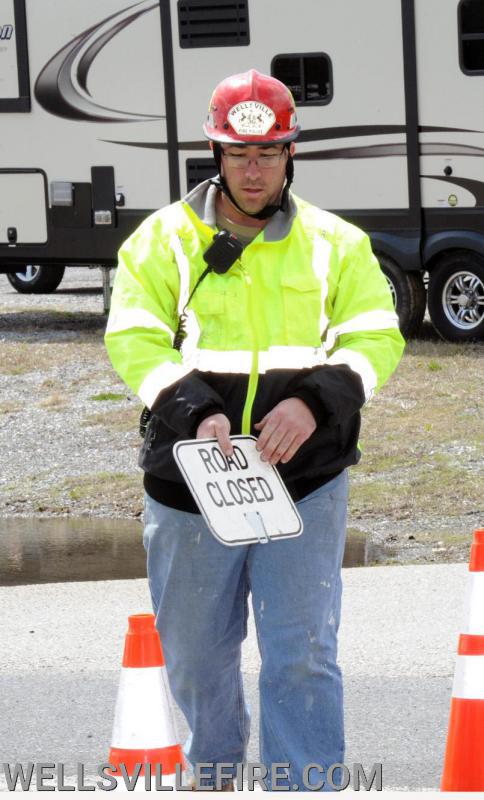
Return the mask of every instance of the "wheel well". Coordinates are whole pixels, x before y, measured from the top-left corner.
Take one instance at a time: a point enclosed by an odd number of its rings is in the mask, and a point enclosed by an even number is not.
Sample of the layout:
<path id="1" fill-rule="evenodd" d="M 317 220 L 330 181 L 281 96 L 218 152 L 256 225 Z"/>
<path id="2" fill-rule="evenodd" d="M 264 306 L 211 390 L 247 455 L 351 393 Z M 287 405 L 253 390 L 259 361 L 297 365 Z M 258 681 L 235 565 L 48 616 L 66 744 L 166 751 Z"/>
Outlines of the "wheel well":
<path id="1" fill-rule="evenodd" d="M 436 253 L 425 263 L 424 268 L 430 274 L 438 262 L 445 256 L 449 255 L 453 255 L 461 253 L 471 253 L 481 258 L 482 258 L 482 254 L 476 250 L 471 248 L 461 247 L 454 247 L 450 248 L 446 248 Z"/>

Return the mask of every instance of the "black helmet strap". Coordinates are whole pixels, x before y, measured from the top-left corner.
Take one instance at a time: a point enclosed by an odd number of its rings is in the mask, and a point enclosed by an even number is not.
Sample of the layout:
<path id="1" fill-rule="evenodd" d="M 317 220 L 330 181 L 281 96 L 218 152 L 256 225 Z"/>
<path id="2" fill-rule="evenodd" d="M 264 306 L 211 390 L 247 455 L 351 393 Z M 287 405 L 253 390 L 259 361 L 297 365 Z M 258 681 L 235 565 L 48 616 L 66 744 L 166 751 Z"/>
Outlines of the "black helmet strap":
<path id="1" fill-rule="evenodd" d="M 249 214 L 239 206 L 232 194 L 222 173 L 222 149 L 220 143 L 214 141 L 213 146 L 213 153 L 220 179 L 219 185 L 221 189 L 235 207 L 242 213 L 259 220 L 264 220 L 270 218 L 279 210 L 285 211 L 288 207 L 288 198 L 289 190 L 294 178 L 294 167 L 293 158 L 290 152 L 290 143 L 285 143 L 285 147 L 288 151 L 288 156 L 286 166 L 286 182 L 281 197 L 281 201 L 279 205 L 272 204 L 267 205 L 258 212 L 253 214 Z"/>

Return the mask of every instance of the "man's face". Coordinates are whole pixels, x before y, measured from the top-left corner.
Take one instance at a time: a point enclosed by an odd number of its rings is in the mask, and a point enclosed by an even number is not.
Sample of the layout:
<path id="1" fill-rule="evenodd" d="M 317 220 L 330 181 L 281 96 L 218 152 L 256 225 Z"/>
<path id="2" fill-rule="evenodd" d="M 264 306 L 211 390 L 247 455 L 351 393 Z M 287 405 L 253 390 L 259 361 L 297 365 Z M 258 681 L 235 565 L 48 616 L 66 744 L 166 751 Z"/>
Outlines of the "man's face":
<path id="1" fill-rule="evenodd" d="M 257 213 L 268 204 L 273 204 L 279 202 L 285 179 L 288 152 L 285 146 L 280 144 L 263 146 L 253 145 L 245 146 L 222 144 L 222 171 L 229 188 L 239 207 L 247 214 L 253 214 Z M 295 147 L 292 143 L 290 153 L 294 152 Z"/>

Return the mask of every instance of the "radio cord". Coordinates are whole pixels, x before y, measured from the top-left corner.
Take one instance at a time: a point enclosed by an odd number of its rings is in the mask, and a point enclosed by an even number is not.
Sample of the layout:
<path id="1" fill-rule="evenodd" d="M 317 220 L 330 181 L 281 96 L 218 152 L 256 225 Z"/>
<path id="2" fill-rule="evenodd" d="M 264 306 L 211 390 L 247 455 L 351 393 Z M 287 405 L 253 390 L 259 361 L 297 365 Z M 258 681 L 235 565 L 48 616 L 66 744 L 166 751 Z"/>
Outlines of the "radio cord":
<path id="1" fill-rule="evenodd" d="M 177 330 L 174 336 L 173 345 L 173 349 L 179 352 L 187 335 L 186 327 L 187 319 L 187 308 L 196 290 L 202 281 L 209 273 L 213 267 L 209 265 L 199 277 L 189 297 L 179 317 Z M 146 405 L 141 412 L 139 423 L 139 430 L 140 436 L 144 439 L 146 435 L 147 426 L 151 417 L 151 411 Z"/>

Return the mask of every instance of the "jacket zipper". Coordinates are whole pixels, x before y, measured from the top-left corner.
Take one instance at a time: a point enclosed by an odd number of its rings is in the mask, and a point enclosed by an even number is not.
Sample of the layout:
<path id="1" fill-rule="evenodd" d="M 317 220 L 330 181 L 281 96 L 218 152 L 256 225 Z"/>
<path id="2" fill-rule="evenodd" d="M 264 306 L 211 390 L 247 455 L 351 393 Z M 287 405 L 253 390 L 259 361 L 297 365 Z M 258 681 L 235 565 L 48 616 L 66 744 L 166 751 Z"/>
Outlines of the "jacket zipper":
<path id="1" fill-rule="evenodd" d="M 254 322 L 252 295 L 252 282 L 250 276 L 242 265 L 242 271 L 245 283 L 248 288 L 248 299 L 249 321 L 251 332 L 251 337 L 253 344 L 251 370 L 248 384 L 247 393 L 242 416 L 242 435 L 251 435 L 252 419 L 252 410 L 258 384 L 259 373 L 258 369 L 259 363 L 259 352 L 256 329 Z"/>

